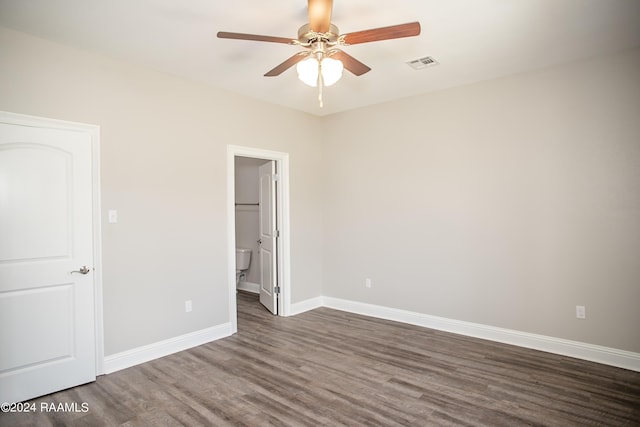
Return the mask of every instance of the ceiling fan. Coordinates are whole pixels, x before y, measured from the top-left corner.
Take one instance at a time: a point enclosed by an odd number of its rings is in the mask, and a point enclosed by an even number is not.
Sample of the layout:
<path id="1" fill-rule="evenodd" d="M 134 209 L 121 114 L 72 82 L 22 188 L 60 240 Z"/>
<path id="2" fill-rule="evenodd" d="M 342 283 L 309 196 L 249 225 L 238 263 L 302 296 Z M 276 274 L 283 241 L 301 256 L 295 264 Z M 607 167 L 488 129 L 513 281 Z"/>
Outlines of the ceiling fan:
<path id="1" fill-rule="evenodd" d="M 333 0 L 308 0 L 308 15 L 309 23 L 299 27 L 297 39 L 240 33 L 228 32 L 218 32 L 217 37 L 221 38 L 289 44 L 306 48 L 306 50 L 297 53 L 266 73 L 267 77 L 278 76 L 293 66 L 297 66 L 298 77 L 305 83 L 311 86 L 318 87 L 318 100 L 322 108 L 322 87 L 331 85 L 340 79 L 344 68 L 359 77 L 372 69 L 337 47 L 419 35 L 421 30 L 419 22 L 415 22 L 354 32 L 340 35 L 338 28 L 331 23 L 331 19 Z"/>

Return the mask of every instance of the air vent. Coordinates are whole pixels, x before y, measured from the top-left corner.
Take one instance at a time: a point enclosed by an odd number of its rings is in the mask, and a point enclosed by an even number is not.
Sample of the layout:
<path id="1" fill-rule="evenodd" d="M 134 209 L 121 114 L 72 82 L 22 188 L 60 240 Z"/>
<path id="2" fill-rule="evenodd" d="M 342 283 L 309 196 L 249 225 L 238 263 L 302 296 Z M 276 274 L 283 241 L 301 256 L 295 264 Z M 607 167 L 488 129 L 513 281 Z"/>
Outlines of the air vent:
<path id="1" fill-rule="evenodd" d="M 435 59 L 429 56 L 428 56 L 421 58 L 410 61 L 407 62 L 408 65 L 413 68 L 417 70 L 422 69 L 429 67 L 435 66 L 439 64 Z"/>

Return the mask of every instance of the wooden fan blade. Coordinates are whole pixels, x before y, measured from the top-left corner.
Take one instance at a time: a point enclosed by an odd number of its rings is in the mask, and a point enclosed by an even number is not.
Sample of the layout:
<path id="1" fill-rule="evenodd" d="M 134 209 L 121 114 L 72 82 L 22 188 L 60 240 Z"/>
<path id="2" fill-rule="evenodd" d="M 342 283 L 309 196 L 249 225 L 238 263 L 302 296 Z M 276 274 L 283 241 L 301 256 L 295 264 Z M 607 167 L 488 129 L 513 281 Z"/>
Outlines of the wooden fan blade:
<path id="1" fill-rule="evenodd" d="M 330 28 L 333 0 L 308 0 L 308 15 L 310 27 L 310 30 L 315 32 L 322 33 L 328 32 Z"/>
<path id="2" fill-rule="evenodd" d="M 258 41 L 268 42 L 289 44 L 293 44 L 293 40 L 288 38 L 269 36 L 259 35 L 239 33 L 227 32 L 218 32 L 217 35 L 218 38 Z"/>
<path id="3" fill-rule="evenodd" d="M 343 45 L 351 45 L 383 40 L 416 36 L 420 34 L 421 28 L 419 22 L 413 22 L 411 23 L 403 24 L 349 33 L 341 36 L 344 41 Z"/>
<path id="4" fill-rule="evenodd" d="M 346 69 L 350 71 L 357 76 L 360 76 L 371 71 L 371 68 L 365 65 L 352 56 L 347 53 L 340 50 L 337 50 L 330 54 L 329 55 L 331 58 L 339 60 Z"/>
<path id="5" fill-rule="evenodd" d="M 350 55 L 340 50 L 337 50 L 330 55 L 331 58 L 339 60 L 343 63 L 344 68 L 352 73 L 357 76 L 364 74 L 372 69 L 359 61 Z"/>
<path id="6" fill-rule="evenodd" d="M 307 52 L 299 52 L 283 62 L 265 74 L 263 76 L 271 77 L 279 75 L 291 67 L 307 57 L 309 53 Z"/>

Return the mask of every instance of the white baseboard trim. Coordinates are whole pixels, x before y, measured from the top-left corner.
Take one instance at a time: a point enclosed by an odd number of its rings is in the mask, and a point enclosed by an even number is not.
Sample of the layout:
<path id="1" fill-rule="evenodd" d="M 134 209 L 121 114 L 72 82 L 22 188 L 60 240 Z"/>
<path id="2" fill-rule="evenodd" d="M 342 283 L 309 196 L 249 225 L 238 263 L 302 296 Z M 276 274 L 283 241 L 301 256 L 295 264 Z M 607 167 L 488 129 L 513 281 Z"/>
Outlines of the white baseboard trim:
<path id="1" fill-rule="evenodd" d="M 464 335 L 586 360 L 640 372 L 640 354 L 623 350 L 541 335 L 429 315 L 415 312 L 336 298 L 320 296 L 292 304 L 289 315 L 296 315 L 316 308 L 325 307 L 353 313 Z M 231 322 L 172 338 L 105 357 L 103 365 L 104 373 L 108 374 L 181 351 L 232 335 Z"/>
<path id="2" fill-rule="evenodd" d="M 253 293 L 259 294 L 260 292 L 260 284 L 244 281 L 240 281 L 237 286 L 237 290 L 240 290 Z"/>
<path id="3" fill-rule="evenodd" d="M 290 306 L 290 310 L 288 315 L 291 316 L 295 315 L 321 307 L 324 305 L 324 297 L 317 297 L 309 299 L 300 302 L 291 304 Z"/>
<path id="4" fill-rule="evenodd" d="M 410 324 L 434 329 L 518 346 L 576 358 L 618 367 L 640 372 L 640 354 L 623 350 L 541 335 L 434 316 L 415 312 L 341 299 L 330 297 L 320 297 L 323 306 L 343 311 Z M 305 306 L 306 301 L 295 305 Z M 310 300 L 317 305 L 317 298 Z"/>
<path id="5" fill-rule="evenodd" d="M 176 337 L 154 343 L 104 357 L 104 374 L 109 374 L 124 369 L 165 356 L 194 347 L 232 335 L 231 323 L 224 324 L 193 332 Z"/>

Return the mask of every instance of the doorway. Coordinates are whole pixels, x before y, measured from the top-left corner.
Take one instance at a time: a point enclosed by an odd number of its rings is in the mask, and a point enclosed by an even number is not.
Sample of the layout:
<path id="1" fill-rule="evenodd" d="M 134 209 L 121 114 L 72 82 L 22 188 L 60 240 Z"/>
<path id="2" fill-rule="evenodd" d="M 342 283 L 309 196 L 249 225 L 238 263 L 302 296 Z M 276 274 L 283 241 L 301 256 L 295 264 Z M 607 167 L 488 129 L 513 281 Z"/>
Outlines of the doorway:
<path id="1" fill-rule="evenodd" d="M 277 284 L 277 247 L 278 239 L 273 236 L 273 230 L 277 229 L 277 194 L 273 179 L 277 175 L 276 162 L 272 160 L 235 156 L 235 226 L 236 246 L 240 259 L 240 265 L 236 259 L 236 273 L 237 289 L 259 295 L 261 303 L 273 314 L 277 314 L 277 302 L 278 294 L 274 292 L 274 288 Z"/>
<path id="2" fill-rule="evenodd" d="M 289 170 L 288 153 L 229 145 L 227 152 L 227 178 L 228 248 L 229 314 L 233 333 L 237 332 L 237 308 L 235 256 L 237 246 L 252 249 L 252 259 L 250 268 L 243 278 L 241 289 L 260 291 L 261 302 L 271 311 L 280 316 L 289 316 L 291 288 L 289 280 L 290 239 L 289 234 Z M 236 200 L 236 186 L 246 186 L 246 183 L 236 182 L 236 167 L 243 167 L 256 177 L 255 187 L 249 190 L 249 196 L 243 195 Z M 261 229 L 252 239 L 252 230 L 242 236 L 236 235 L 237 223 L 258 216 L 258 223 L 253 223 L 250 227 Z M 267 288 L 278 293 L 271 295 L 262 288 L 270 278 L 274 279 Z M 264 195 L 270 192 L 278 195 L 273 199 Z M 275 200 L 274 204 L 269 206 L 268 200 Z M 242 213 L 238 217 L 238 210 Z"/>

